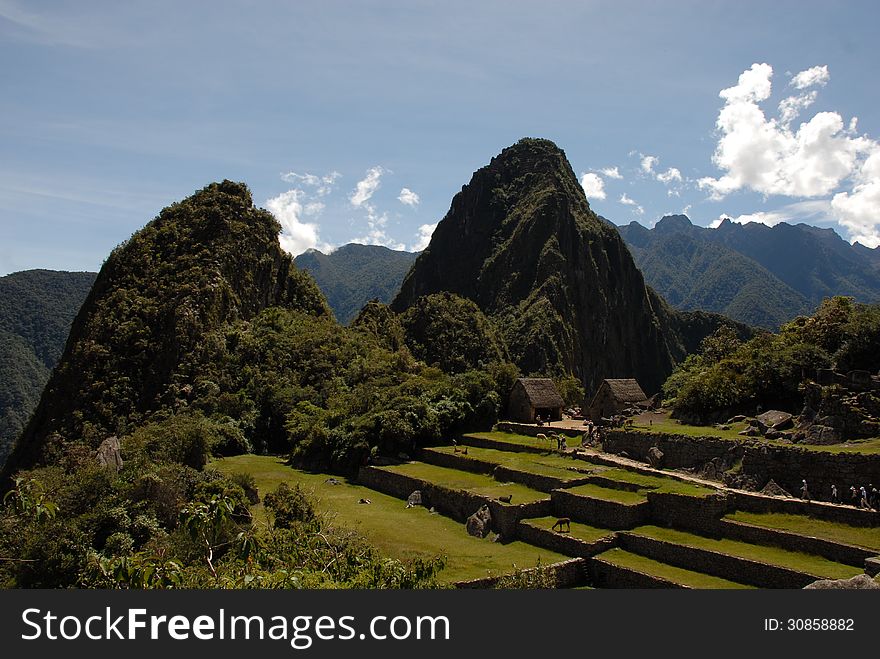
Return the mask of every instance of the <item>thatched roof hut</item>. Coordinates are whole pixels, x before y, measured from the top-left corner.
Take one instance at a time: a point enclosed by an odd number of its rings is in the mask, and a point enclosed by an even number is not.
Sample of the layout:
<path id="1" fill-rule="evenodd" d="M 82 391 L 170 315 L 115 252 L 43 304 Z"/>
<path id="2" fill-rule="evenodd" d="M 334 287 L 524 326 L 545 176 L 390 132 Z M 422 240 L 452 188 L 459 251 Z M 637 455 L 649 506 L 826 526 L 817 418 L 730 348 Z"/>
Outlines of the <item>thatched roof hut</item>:
<path id="1" fill-rule="evenodd" d="M 564 402 L 552 380 L 548 378 L 519 378 L 514 385 L 510 395 L 508 407 L 508 416 L 512 420 L 528 423 L 535 423 L 536 415 L 540 415 L 543 419 L 558 420 L 562 419 L 562 410 Z"/>
<path id="2" fill-rule="evenodd" d="M 588 408 L 588 416 L 595 421 L 617 414 L 626 409 L 646 400 L 647 397 L 635 379 L 604 379 L 600 385 L 593 399 Z"/>

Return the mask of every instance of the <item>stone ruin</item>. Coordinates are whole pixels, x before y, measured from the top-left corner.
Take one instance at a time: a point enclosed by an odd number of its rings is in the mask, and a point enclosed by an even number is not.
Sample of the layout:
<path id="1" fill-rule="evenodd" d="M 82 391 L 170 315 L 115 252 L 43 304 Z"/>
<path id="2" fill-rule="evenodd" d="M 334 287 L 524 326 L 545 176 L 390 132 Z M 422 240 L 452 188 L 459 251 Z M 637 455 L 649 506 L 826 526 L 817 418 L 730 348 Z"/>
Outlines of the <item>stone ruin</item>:
<path id="1" fill-rule="evenodd" d="M 880 436 L 880 378 L 862 370 L 854 370 L 845 375 L 826 369 L 819 369 L 816 380 L 807 382 L 802 386 L 805 400 L 794 439 L 815 444 L 833 444 L 848 440 Z"/>

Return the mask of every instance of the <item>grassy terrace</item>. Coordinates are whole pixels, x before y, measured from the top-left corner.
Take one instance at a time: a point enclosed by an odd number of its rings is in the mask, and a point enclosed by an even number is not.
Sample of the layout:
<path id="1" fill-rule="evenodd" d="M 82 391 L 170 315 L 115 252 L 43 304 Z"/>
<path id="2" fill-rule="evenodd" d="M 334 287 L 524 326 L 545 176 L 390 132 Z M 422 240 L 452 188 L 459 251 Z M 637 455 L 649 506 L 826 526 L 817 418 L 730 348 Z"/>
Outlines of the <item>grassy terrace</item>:
<path id="1" fill-rule="evenodd" d="M 612 535 L 614 531 L 595 527 L 572 521 L 570 524 L 570 533 L 562 534 L 590 543 L 595 542 L 602 538 Z M 553 516 L 547 516 L 549 517 L 533 518 L 522 521 L 527 524 L 541 529 L 550 530 L 559 518 Z"/>
<path id="2" fill-rule="evenodd" d="M 641 474 L 623 469 L 610 469 L 600 473 L 601 477 L 638 486 L 641 492 L 653 490 L 655 491 L 693 496 L 706 496 L 716 492 L 713 489 L 674 479 Z"/>
<path id="3" fill-rule="evenodd" d="M 490 476 L 483 474 L 479 474 L 417 462 L 412 462 L 399 465 L 380 467 L 384 470 L 409 476 L 452 489 L 465 490 L 483 496 L 494 498 L 501 496 L 512 495 L 511 505 L 527 503 L 549 498 L 548 494 L 514 483 L 501 483 Z"/>
<path id="4" fill-rule="evenodd" d="M 645 574 L 665 579 L 680 585 L 701 589 L 748 589 L 753 587 L 734 582 L 721 578 L 672 566 L 652 559 L 628 552 L 619 548 L 615 548 L 597 555 L 596 557 L 614 565 L 633 570 Z"/>
<path id="5" fill-rule="evenodd" d="M 856 527 L 840 523 L 811 518 L 806 516 L 774 513 L 759 513 L 737 512 L 724 517 L 730 520 L 767 528 L 775 530 L 779 530 L 865 548 L 880 552 L 880 528 L 874 528 Z"/>
<path id="6" fill-rule="evenodd" d="M 741 558 L 792 569 L 825 578 L 834 579 L 849 578 L 863 572 L 863 570 L 831 561 L 822 557 L 769 546 L 755 545 L 728 539 L 715 539 L 675 530 L 653 526 L 644 526 L 633 529 L 630 533 L 676 544 L 722 553 Z"/>
<path id="7" fill-rule="evenodd" d="M 298 483 L 317 497 L 319 509 L 325 514 L 333 516 L 339 525 L 357 531 L 385 555 L 404 560 L 415 557 L 448 556 L 447 566 L 441 574 L 443 580 L 450 582 L 506 573 L 518 568 L 534 567 L 539 559 L 542 565 L 564 561 L 570 557 L 519 542 L 501 544 L 475 538 L 465 532 L 463 525 L 420 507 L 406 509 L 402 501 L 367 488 L 344 482 L 338 486 L 324 483 L 331 475 L 302 472 L 286 466 L 280 458 L 266 456 L 242 455 L 213 461 L 209 467 L 227 474 L 245 472 L 255 476 L 261 497 L 284 481 L 291 485 Z M 261 503 L 253 506 L 257 519 L 265 524 L 266 518 Z M 369 505 L 357 503 L 363 497 L 373 502 Z"/>
<path id="8" fill-rule="evenodd" d="M 546 448 L 550 451 L 556 451 L 556 441 L 542 440 L 531 436 L 505 432 L 501 431 L 489 431 L 487 432 L 470 433 L 463 436 L 465 439 L 469 437 L 491 440 L 513 445 Z M 579 444 L 579 440 L 566 437 L 569 448 Z M 555 431 L 546 429 L 544 434 Z"/>
<path id="9" fill-rule="evenodd" d="M 584 484 L 566 490 L 573 494 L 614 502 L 627 505 L 634 505 L 646 502 L 648 498 L 641 492 L 634 492 L 603 487 L 595 484 Z"/>
<path id="10" fill-rule="evenodd" d="M 781 443 L 776 440 L 771 440 L 760 437 L 752 437 L 742 436 L 737 433 L 747 428 L 744 422 L 732 424 L 729 430 L 723 430 L 710 426 L 694 426 L 680 423 L 665 416 L 654 415 L 652 425 L 636 422 L 631 428 L 639 431 L 682 435 L 694 437 L 704 436 L 717 437 L 734 441 L 759 441 L 778 446 L 791 446 L 813 451 L 836 453 L 880 454 L 880 438 L 850 441 L 845 443 L 832 445 L 816 445 L 800 443 L 794 444 Z"/>
<path id="11" fill-rule="evenodd" d="M 525 472 L 564 479 L 584 478 L 587 474 L 582 473 L 588 471 L 595 474 L 605 469 L 602 467 L 592 467 L 581 461 L 577 461 L 571 458 L 556 454 L 515 453 L 501 450 L 469 447 L 467 457 Z M 432 447 L 431 451 L 446 454 L 454 454 L 454 447 L 450 446 Z M 583 469 L 583 472 L 574 471 L 573 468 Z"/>

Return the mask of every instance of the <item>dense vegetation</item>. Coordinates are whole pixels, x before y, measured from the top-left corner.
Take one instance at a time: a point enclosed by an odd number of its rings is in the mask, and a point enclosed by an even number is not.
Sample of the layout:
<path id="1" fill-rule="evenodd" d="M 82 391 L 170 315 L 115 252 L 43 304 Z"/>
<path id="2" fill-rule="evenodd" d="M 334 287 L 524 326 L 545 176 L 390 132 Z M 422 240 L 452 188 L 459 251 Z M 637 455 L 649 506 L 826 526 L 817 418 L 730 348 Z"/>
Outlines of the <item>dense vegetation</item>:
<path id="1" fill-rule="evenodd" d="M 401 282 L 417 256 L 417 253 L 392 250 L 385 247 L 374 245 L 346 244 L 328 255 L 316 250 L 310 250 L 296 257 L 294 261 L 297 267 L 313 276 L 338 321 L 343 324 L 350 324 L 367 301 L 374 299 L 388 304 L 397 292 Z"/>
<path id="2" fill-rule="evenodd" d="M 58 272 L 43 270 L 31 270 L 14 273 L 0 278 L 0 466 L 2 466 L 16 438 L 21 432 L 38 402 L 41 393 L 62 352 L 72 322 L 95 278 L 96 274 L 85 272 Z"/>
<path id="3" fill-rule="evenodd" d="M 852 296 L 859 302 L 870 303 L 880 301 L 880 273 L 877 268 L 878 251 L 845 242 L 831 229 L 781 223 L 771 228 L 754 222 L 745 226 L 725 220 L 717 230 L 693 225 L 685 215 L 665 216 L 650 230 L 635 222 L 618 228 L 647 282 L 659 291 L 668 302 L 679 309 L 700 309 L 719 312 L 739 321 L 774 331 L 798 315 L 812 313 L 825 297 L 836 295 Z"/>
<path id="4" fill-rule="evenodd" d="M 778 334 L 763 333 L 744 343 L 728 328 L 722 328 L 703 341 L 700 352 L 689 356 L 664 383 L 664 395 L 671 401 L 675 415 L 688 422 L 699 423 L 722 420 L 731 415 L 775 408 L 797 411 L 804 405 L 800 385 L 805 379 L 815 377 L 816 368 L 835 368 L 845 372 L 856 368 L 876 372 L 880 366 L 880 305 L 863 305 L 845 297 L 834 297 L 825 301 L 813 316 L 797 318 L 783 326 Z"/>

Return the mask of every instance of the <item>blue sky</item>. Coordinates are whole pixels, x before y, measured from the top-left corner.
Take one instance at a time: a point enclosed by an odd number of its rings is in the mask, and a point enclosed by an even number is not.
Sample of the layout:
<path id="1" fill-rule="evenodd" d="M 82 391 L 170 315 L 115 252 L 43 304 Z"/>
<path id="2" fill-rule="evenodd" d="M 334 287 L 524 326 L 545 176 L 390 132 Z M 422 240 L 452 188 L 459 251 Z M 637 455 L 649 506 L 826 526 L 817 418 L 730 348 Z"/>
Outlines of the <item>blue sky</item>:
<path id="1" fill-rule="evenodd" d="M 293 253 L 309 247 L 328 249 L 355 240 L 411 249 L 422 245 L 470 174 L 524 135 L 551 138 L 565 150 L 596 211 L 621 225 L 636 220 L 649 226 L 665 213 L 686 212 L 697 224 L 710 225 L 722 216 L 771 223 L 785 219 L 835 227 L 841 235 L 873 246 L 880 243 L 880 61 L 876 41 L 880 2 L 553 2 L 417 2 L 231 2 L 31 2 L 0 0 L 0 274 L 34 267 L 96 270 L 111 249 L 169 205 L 212 181 L 227 178 L 247 182 L 258 205 L 271 209 L 285 227 L 281 242 Z"/>

